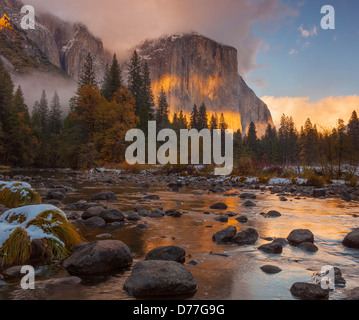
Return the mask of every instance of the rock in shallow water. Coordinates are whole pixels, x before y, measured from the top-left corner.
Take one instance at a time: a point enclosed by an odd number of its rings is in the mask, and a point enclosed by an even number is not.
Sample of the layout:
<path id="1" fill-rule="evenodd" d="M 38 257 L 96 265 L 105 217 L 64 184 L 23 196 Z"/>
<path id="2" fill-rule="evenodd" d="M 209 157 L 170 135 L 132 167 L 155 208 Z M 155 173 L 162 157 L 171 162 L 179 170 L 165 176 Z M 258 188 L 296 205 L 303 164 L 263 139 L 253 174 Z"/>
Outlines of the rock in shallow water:
<path id="1" fill-rule="evenodd" d="M 220 231 L 213 235 L 212 240 L 217 243 L 224 243 L 231 242 L 235 236 L 237 232 L 237 231 L 236 227 L 232 226 L 230 226 L 225 229 Z"/>
<path id="2" fill-rule="evenodd" d="M 167 246 L 165 247 L 159 247 L 152 250 L 148 253 L 145 259 L 146 261 L 151 260 L 173 261 L 180 263 L 184 263 L 185 261 L 185 257 L 186 253 L 184 249 L 177 246 Z"/>
<path id="3" fill-rule="evenodd" d="M 115 193 L 111 192 L 102 192 L 100 193 L 94 194 L 91 199 L 92 201 L 96 200 L 105 201 L 116 201 L 117 199 L 117 197 Z"/>
<path id="4" fill-rule="evenodd" d="M 281 254 L 283 250 L 283 248 L 281 244 L 277 242 L 271 242 L 273 243 L 266 244 L 259 247 L 258 250 L 259 250 L 266 253 L 271 254 Z"/>
<path id="5" fill-rule="evenodd" d="M 342 243 L 345 246 L 350 248 L 359 249 L 359 229 L 355 229 L 355 230 L 349 233 L 345 238 Z"/>
<path id="6" fill-rule="evenodd" d="M 319 250 L 317 246 L 310 242 L 305 242 L 301 243 L 298 247 L 300 249 L 307 252 L 314 253 L 318 251 Z"/>
<path id="7" fill-rule="evenodd" d="M 276 274 L 281 272 L 283 270 L 278 267 L 270 265 L 264 265 L 266 266 L 262 266 L 261 269 L 264 272 L 270 274 Z"/>
<path id="8" fill-rule="evenodd" d="M 322 289 L 320 285 L 319 284 L 315 284 L 298 282 L 293 284 L 290 290 L 293 296 L 303 299 L 308 300 L 323 300 L 328 298 L 329 296 L 329 290 Z"/>
<path id="9" fill-rule="evenodd" d="M 287 238 L 288 242 L 292 245 L 294 246 L 298 246 L 302 243 L 307 242 L 313 243 L 314 241 L 314 237 L 313 233 L 309 230 L 305 229 L 298 229 L 292 231 Z"/>
<path id="10" fill-rule="evenodd" d="M 123 288 L 129 295 L 136 297 L 170 296 L 179 295 L 192 294 L 196 292 L 197 288 L 197 283 L 190 271 L 181 264 L 173 261 L 141 261 L 135 265 L 130 276 L 126 281 Z"/>
<path id="11" fill-rule="evenodd" d="M 238 233 L 237 234 L 232 240 L 232 242 L 237 244 L 240 245 L 253 245 L 257 241 L 259 236 L 256 230 L 252 228 L 250 228 L 248 229 Z"/>
<path id="12" fill-rule="evenodd" d="M 73 253 L 69 258 L 64 261 L 63 266 L 70 274 L 81 275 L 87 275 L 98 274 L 115 271 L 130 266 L 132 262 L 131 251 L 123 242 L 116 240 L 104 240 L 102 241 L 98 241 L 86 243 L 82 243 L 72 249 Z"/>
<path id="13" fill-rule="evenodd" d="M 212 205 L 209 207 L 212 209 L 224 210 L 228 209 L 228 206 L 224 203 L 216 203 Z"/>

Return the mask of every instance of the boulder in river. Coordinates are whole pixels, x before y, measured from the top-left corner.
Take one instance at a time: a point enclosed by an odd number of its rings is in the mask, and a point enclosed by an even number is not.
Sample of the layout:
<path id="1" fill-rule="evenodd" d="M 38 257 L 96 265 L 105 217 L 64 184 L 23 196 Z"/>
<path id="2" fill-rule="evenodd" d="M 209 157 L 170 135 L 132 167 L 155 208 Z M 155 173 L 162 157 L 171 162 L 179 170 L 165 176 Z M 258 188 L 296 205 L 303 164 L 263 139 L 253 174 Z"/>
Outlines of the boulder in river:
<path id="1" fill-rule="evenodd" d="M 212 240 L 217 243 L 224 243 L 231 242 L 235 236 L 237 232 L 237 230 L 235 226 L 230 226 L 225 229 L 220 231 L 213 235 Z"/>
<path id="2" fill-rule="evenodd" d="M 185 257 L 186 253 L 184 249 L 180 247 L 176 246 L 165 246 L 163 247 L 159 247 L 152 250 L 148 253 L 145 259 L 146 260 L 157 260 L 170 261 L 174 261 L 180 263 L 184 263 L 185 261 Z"/>
<path id="3" fill-rule="evenodd" d="M 344 291 L 343 296 L 345 300 L 359 300 L 359 287 L 356 287 L 356 288 L 349 290 Z"/>
<path id="4" fill-rule="evenodd" d="M 319 250 L 317 246 L 310 242 L 305 242 L 301 243 L 298 247 L 300 249 L 307 252 L 314 253 L 318 251 Z"/>
<path id="5" fill-rule="evenodd" d="M 321 287 L 322 286 L 318 284 L 306 283 L 298 282 L 293 284 L 290 290 L 293 296 L 306 300 L 323 300 L 328 298 L 329 296 L 329 290 L 326 290 Z"/>
<path id="6" fill-rule="evenodd" d="M 90 207 L 88 208 L 82 213 L 81 218 L 84 220 L 86 220 L 93 217 L 98 217 L 100 214 L 104 209 L 103 207 L 99 206 L 93 206 L 95 207 Z"/>
<path id="7" fill-rule="evenodd" d="M 257 249 L 259 250 L 266 253 L 271 254 L 281 254 L 283 250 L 283 248 L 281 244 L 277 242 L 273 242 L 271 243 L 262 245 Z"/>
<path id="8" fill-rule="evenodd" d="M 281 272 L 283 270 L 279 268 L 279 267 L 271 265 L 264 265 L 266 266 L 262 266 L 261 269 L 264 273 L 271 274 L 276 274 Z"/>
<path id="9" fill-rule="evenodd" d="M 232 242 L 235 243 L 239 245 L 251 245 L 255 244 L 258 239 L 259 236 L 257 232 L 254 228 L 250 228 L 238 233 L 232 240 Z"/>
<path id="10" fill-rule="evenodd" d="M 109 209 L 105 210 L 102 210 L 98 216 L 105 220 L 106 223 L 121 222 L 125 221 L 125 217 L 122 211 L 114 209 Z"/>
<path id="11" fill-rule="evenodd" d="M 111 192 L 103 192 L 99 193 L 92 195 L 91 200 L 93 201 L 97 200 L 98 201 L 116 201 L 117 199 L 117 197 L 115 193 Z"/>
<path id="12" fill-rule="evenodd" d="M 247 193 L 241 193 L 240 196 L 241 199 L 256 199 L 256 195 L 255 194 Z"/>
<path id="13" fill-rule="evenodd" d="M 345 246 L 349 248 L 359 249 L 359 229 L 355 229 L 355 230 L 349 233 L 345 238 L 342 243 Z"/>
<path id="14" fill-rule="evenodd" d="M 310 230 L 306 229 L 296 229 L 291 232 L 287 238 L 288 242 L 292 245 L 295 246 L 299 246 L 301 243 L 308 242 L 314 243 L 314 236 L 312 232 Z"/>
<path id="15" fill-rule="evenodd" d="M 225 210 L 228 209 L 228 206 L 224 203 L 219 202 L 221 203 L 216 203 L 210 206 L 211 209 Z"/>
<path id="16" fill-rule="evenodd" d="M 106 273 L 125 268 L 131 265 L 132 261 L 131 252 L 127 245 L 120 241 L 116 240 L 103 240 L 87 243 L 82 243 L 72 249 L 73 254 L 63 262 L 63 266 L 70 274 L 81 275 L 89 275 Z"/>
<path id="17" fill-rule="evenodd" d="M 141 261 L 135 265 L 130 276 L 126 281 L 123 288 L 129 295 L 136 297 L 148 297 L 171 296 L 193 294 L 197 291 L 197 283 L 190 271 L 181 264 L 173 261 Z"/>
<path id="18" fill-rule="evenodd" d="M 248 207 L 255 207 L 256 205 L 256 204 L 249 200 L 245 202 L 244 201 L 243 206 Z"/>

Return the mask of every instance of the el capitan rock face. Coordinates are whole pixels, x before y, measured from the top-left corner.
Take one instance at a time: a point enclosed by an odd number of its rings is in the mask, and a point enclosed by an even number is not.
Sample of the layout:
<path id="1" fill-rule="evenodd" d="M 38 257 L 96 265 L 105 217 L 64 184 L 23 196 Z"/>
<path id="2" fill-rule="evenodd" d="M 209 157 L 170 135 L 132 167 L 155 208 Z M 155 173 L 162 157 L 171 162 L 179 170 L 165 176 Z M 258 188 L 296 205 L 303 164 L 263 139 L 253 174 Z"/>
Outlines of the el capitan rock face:
<path id="1" fill-rule="evenodd" d="M 247 85 L 238 73 L 237 49 L 221 44 L 196 33 L 180 34 L 153 40 L 147 40 L 136 48 L 142 58 L 148 62 L 150 68 L 154 94 L 157 98 L 162 85 L 168 95 L 168 100 L 172 113 L 183 110 L 188 116 L 191 112 L 194 104 L 200 105 L 204 102 L 210 112 L 216 112 L 218 115 L 223 112 L 228 123 L 235 130 L 240 129 L 245 133 L 252 120 L 257 126 L 259 134 L 263 134 L 267 123 L 273 124 L 270 112 L 265 103 L 261 101 Z"/>

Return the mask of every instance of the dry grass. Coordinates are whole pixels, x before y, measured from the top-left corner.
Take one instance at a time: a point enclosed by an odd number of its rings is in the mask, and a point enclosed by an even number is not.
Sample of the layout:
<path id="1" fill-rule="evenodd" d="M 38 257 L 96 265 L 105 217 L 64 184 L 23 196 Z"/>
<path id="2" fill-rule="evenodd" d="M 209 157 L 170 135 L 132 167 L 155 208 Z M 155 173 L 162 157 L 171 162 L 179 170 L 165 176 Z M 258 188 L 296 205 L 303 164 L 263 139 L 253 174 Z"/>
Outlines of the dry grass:
<path id="1" fill-rule="evenodd" d="M 21 265 L 32 259 L 42 259 L 46 257 L 50 260 L 64 260 L 69 254 L 69 250 L 76 245 L 85 241 L 84 239 L 70 223 L 58 212 L 54 210 L 48 210 L 40 214 L 34 219 L 29 222 L 25 225 L 14 230 L 14 231 L 0 249 L 1 267 L 7 267 L 13 265 Z M 32 243 L 26 231 L 30 226 L 34 226 L 42 230 L 48 236 L 37 240 L 37 244 Z M 23 220 L 19 214 L 17 219 L 14 220 L 12 216 L 8 222 L 13 223 L 11 222 L 21 223 Z M 41 247 L 39 250 L 39 241 L 41 243 Z"/>
<path id="2" fill-rule="evenodd" d="M 41 197 L 34 189 L 30 188 L 23 188 L 21 183 L 16 184 L 15 182 L 10 189 L 4 185 L 0 185 L 0 204 L 1 204 L 9 208 L 15 208 L 21 206 L 37 204 L 41 204 Z M 18 189 L 14 190 L 14 188 L 15 187 Z"/>

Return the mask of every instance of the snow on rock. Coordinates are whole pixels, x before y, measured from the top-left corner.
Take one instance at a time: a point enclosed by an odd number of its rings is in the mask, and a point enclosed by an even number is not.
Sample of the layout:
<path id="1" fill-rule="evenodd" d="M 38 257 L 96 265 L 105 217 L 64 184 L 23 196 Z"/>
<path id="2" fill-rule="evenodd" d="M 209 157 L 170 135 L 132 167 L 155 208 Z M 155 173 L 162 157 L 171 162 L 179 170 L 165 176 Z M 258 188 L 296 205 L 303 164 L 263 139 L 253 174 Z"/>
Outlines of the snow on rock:
<path id="1" fill-rule="evenodd" d="M 45 204 L 37 205 L 26 206 L 14 209 L 11 209 L 3 213 L 0 217 L 0 249 L 18 227 L 19 228 L 23 229 L 27 234 L 30 240 L 30 241 L 38 239 L 51 239 L 55 240 L 59 243 L 64 246 L 64 243 L 52 234 L 51 233 L 47 233 L 42 229 L 37 226 L 33 225 L 29 226 L 29 223 L 37 218 L 38 216 L 46 211 L 52 211 L 58 213 L 66 219 L 65 213 L 61 210 L 54 206 Z M 47 219 L 49 222 L 49 227 L 51 227 L 50 223 L 52 216 L 50 215 Z"/>

